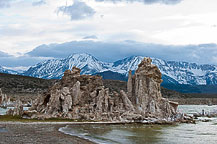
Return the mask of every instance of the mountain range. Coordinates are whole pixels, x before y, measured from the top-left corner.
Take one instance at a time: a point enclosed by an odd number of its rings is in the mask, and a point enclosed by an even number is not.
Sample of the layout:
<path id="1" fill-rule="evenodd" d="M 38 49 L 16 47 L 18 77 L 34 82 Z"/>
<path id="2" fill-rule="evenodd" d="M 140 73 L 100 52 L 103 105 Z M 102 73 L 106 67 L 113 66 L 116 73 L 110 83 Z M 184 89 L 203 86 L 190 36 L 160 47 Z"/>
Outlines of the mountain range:
<path id="1" fill-rule="evenodd" d="M 8 71 L 1 66 L 0 67 L 0 73 L 8 73 Z"/>
<path id="2" fill-rule="evenodd" d="M 137 68 L 138 64 L 141 62 L 144 57 L 140 56 L 133 56 L 120 60 L 110 63 L 100 61 L 93 56 L 85 53 L 79 54 L 72 54 L 66 58 L 60 59 L 53 59 L 42 62 L 35 65 L 31 67 L 23 73 L 23 75 L 41 78 L 48 79 L 60 79 L 63 75 L 64 71 L 68 69 L 72 69 L 73 66 L 80 68 L 82 74 L 92 74 L 90 75 L 99 74 L 104 74 L 104 76 L 111 75 L 111 73 L 118 75 L 119 73 L 123 78 L 128 76 L 128 71 L 131 70 L 134 72 Z M 156 58 L 152 58 L 152 63 L 158 66 L 162 73 L 162 77 L 165 83 L 171 84 L 177 84 L 200 85 L 217 85 L 217 66 L 213 65 L 205 64 L 202 65 L 194 63 L 183 62 L 171 61 L 167 61 L 160 59 Z"/>
<path id="3" fill-rule="evenodd" d="M 0 66 L 0 73 L 13 74 L 21 74 L 21 75 L 23 74 L 18 71 L 10 69 Z"/>
<path id="4" fill-rule="evenodd" d="M 128 71 L 131 70 L 135 72 L 139 63 L 141 62 L 144 57 L 140 56 L 134 56 L 128 57 L 124 59 L 116 61 L 112 63 L 104 62 L 100 61 L 92 55 L 84 53 L 78 54 L 73 54 L 65 58 L 59 59 L 53 59 L 42 62 L 30 67 L 28 70 L 21 73 L 22 75 L 35 77 L 39 78 L 50 79 L 60 79 L 63 75 L 64 71 L 68 69 L 72 69 L 73 66 L 80 68 L 82 74 L 89 74 L 93 75 L 98 74 L 103 76 L 104 78 L 109 79 L 127 80 Z M 174 84 L 197 85 L 217 85 L 217 66 L 214 65 L 204 64 L 203 65 L 199 64 L 186 62 L 168 61 L 156 58 L 152 58 L 152 63 L 158 66 L 162 74 L 163 84 Z M 0 67 L 0 72 L 7 73 L 18 74 L 18 72 L 7 69 Z"/>

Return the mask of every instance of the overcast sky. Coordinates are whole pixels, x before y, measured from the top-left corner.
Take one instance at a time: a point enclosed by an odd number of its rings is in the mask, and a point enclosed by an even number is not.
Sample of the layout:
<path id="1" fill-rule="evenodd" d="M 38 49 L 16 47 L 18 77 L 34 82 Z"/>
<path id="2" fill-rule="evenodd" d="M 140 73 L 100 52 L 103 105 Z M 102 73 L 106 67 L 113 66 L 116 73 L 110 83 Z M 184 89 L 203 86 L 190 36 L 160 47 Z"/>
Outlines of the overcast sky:
<path id="1" fill-rule="evenodd" d="M 74 51 L 79 52 L 87 51 L 100 59 L 109 61 L 108 56 L 101 54 L 104 46 L 108 53 L 116 55 L 110 61 L 127 56 L 132 52 L 133 55 L 140 54 L 148 56 L 155 56 L 164 59 L 173 60 L 182 60 L 201 63 L 208 63 L 217 64 L 217 31 L 217 0 L 0 0 L 0 65 L 11 66 L 24 66 L 34 64 L 39 61 L 53 57 L 62 57 L 69 54 Z M 60 54 L 56 53 L 52 56 L 46 48 L 46 46 L 36 50 L 35 48 L 43 44 L 50 45 L 50 52 L 52 51 L 50 43 L 56 43 L 75 42 L 74 46 L 85 41 L 90 41 L 94 48 L 91 51 L 88 44 L 83 50 L 75 47 L 65 55 L 61 54 L 61 47 L 54 52 L 60 52 Z M 147 43 L 156 45 L 152 47 L 147 47 Z M 132 42 L 138 44 L 138 47 L 132 46 Z M 118 43 L 122 44 L 120 49 Z M 126 45 L 126 49 L 122 48 Z"/>

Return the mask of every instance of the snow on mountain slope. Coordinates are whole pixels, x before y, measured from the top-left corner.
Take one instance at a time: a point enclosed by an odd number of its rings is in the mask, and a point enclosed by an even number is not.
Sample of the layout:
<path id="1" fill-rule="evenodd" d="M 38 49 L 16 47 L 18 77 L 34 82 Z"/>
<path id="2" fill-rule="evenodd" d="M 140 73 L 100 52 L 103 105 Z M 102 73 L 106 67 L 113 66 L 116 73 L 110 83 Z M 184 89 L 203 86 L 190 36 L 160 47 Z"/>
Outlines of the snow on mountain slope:
<path id="1" fill-rule="evenodd" d="M 11 69 L 9 69 L 5 67 L 0 66 L 0 73 L 4 73 L 13 74 L 21 74 L 19 72 Z"/>
<path id="2" fill-rule="evenodd" d="M 93 74 L 101 72 L 110 71 L 117 72 L 126 76 L 127 76 L 129 70 L 135 71 L 140 63 L 144 57 L 140 56 L 134 56 L 130 57 L 117 61 L 113 63 L 107 63 L 99 61 L 94 57 L 88 54 L 74 54 L 64 59 L 55 59 L 46 61 L 38 64 L 32 67 L 24 73 L 24 75 L 36 77 L 49 79 L 54 78 L 61 78 L 63 74 L 66 69 L 70 69 L 74 66 L 78 67 L 82 70 L 81 74 Z M 152 63 L 158 66 L 163 75 L 164 82 L 169 83 L 184 84 L 201 85 L 212 84 L 217 85 L 217 66 L 211 65 L 199 65 L 195 63 L 169 61 L 167 61 L 155 58 L 152 58 Z"/>
<path id="3" fill-rule="evenodd" d="M 4 69 L 8 72 L 6 73 L 13 74 L 20 74 L 24 72 L 30 68 L 28 67 L 21 66 L 19 67 L 7 67 L 3 66 L 3 70 Z"/>
<path id="4" fill-rule="evenodd" d="M 1 66 L 0 67 L 0 73 L 8 73 L 8 71 Z"/>
<path id="5" fill-rule="evenodd" d="M 24 74 L 25 75 L 36 77 L 49 79 L 56 78 L 61 78 L 63 75 L 64 71 L 68 69 L 72 69 L 73 66 L 75 66 L 83 70 L 80 72 L 83 74 L 92 74 L 107 69 L 109 64 L 98 61 L 96 58 L 88 54 L 84 54 L 86 53 L 82 54 L 73 54 L 68 57 L 64 59 L 54 59 L 45 61 L 29 68 Z"/>
<path id="6" fill-rule="evenodd" d="M 111 71 L 117 72 L 122 74 L 127 75 L 129 70 L 136 70 L 138 66 L 138 64 L 142 61 L 144 57 L 138 56 L 131 56 L 133 57 L 124 58 L 126 59 L 119 60 L 113 63 L 112 68 L 111 66 Z"/>
<path id="7" fill-rule="evenodd" d="M 217 84 L 217 66 L 211 65 L 199 65 L 195 63 L 182 62 L 168 61 L 163 60 L 155 58 L 152 58 L 152 63 L 158 66 L 160 70 L 164 77 L 171 78 L 171 83 L 173 80 L 173 83 L 176 82 L 180 84 L 205 85 L 208 84 Z M 140 56 L 132 56 L 134 57 L 129 57 L 119 61 L 115 62 L 112 68 L 112 71 L 120 73 L 127 75 L 129 70 L 135 71 L 138 65 L 142 60 L 144 58 Z"/>

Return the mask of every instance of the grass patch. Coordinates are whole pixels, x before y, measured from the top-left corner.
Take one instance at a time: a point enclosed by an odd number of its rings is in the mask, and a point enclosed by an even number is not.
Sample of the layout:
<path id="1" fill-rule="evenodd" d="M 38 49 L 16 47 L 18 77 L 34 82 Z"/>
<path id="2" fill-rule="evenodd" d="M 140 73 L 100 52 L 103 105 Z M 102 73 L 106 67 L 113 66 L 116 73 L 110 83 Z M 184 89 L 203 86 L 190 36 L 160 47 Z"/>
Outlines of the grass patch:
<path id="1" fill-rule="evenodd" d="M 20 116 L 3 115 L 0 115 L 0 122 L 95 122 L 95 121 L 79 120 L 70 119 L 60 118 L 51 118 L 42 120 L 36 119 L 27 119 L 23 118 Z"/>

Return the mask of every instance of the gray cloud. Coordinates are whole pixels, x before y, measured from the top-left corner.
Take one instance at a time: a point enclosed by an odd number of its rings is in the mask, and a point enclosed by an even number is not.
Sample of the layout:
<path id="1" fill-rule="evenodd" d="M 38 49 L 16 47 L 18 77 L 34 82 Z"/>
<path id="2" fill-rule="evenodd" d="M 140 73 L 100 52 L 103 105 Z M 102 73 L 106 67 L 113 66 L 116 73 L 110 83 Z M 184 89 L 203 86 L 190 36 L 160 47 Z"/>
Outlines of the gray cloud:
<path id="1" fill-rule="evenodd" d="M 98 39 L 97 36 L 93 35 L 89 35 L 91 36 L 86 36 L 82 38 L 84 39 Z"/>
<path id="2" fill-rule="evenodd" d="M 9 57 L 10 55 L 6 53 L 0 51 L 0 57 Z"/>
<path id="3" fill-rule="evenodd" d="M 137 42 L 133 41 L 113 42 L 88 41 L 87 41 L 73 41 L 65 43 L 59 44 L 42 45 L 37 47 L 32 51 L 28 53 L 24 56 L 18 57 L 14 57 L 0 51 L 0 66 L 12 67 L 25 66 L 30 66 L 51 58 L 64 58 L 71 54 L 76 53 L 88 53 L 94 56 L 98 59 L 102 61 L 108 62 L 112 62 L 131 56 L 145 56 L 158 58 L 166 60 L 178 61 L 182 61 L 193 62 L 201 64 L 213 64 L 217 65 L 217 44 L 209 44 L 191 45 L 181 46 L 165 45 L 146 43 Z"/>
<path id="4" fill-rule="evenodd" d="M 58 13 L 61 12 L 66 15 L 70 16 L 71 20 L 78 20 L 87 18 L 91 17 L 96 13 L 94 9 L 87 5 L 86 3 L 82 2 L 76 0 L 72 5 L 68 6 L 62 6 L 58 8 Z"/>
<path id="5" fill-rule="evenodd" d="M 16 2 L 16 0 L 0 0 L 0 8 L 6 8 L 10 7 L 12 2 Z M 39 6 L 45 4 L 46 4 L 45 0 L 34 0 L 34 2 L 32 2 L 32 5 L 35 6 Z"/>
<path id="6" fill-rule="evenodd" d="M 216 58 L 217 52 L 217 45 L 215 44 L 188 45 L 184 46 L 163 45 L 157 44 L 144 43 L 132 41 L 116 42 L 110 42 L 88 41 L 74 41 L 61 44 L 42 45 L 36 48 L 32 51 L 27 54 L 35 57 L 41 56 L 39 57 L 53 57 L 62 58 L 66 57 L 70 54 L 75 53 L 87 53 L 91 54 L 100 60 L 104 61 L 111 62 L 130 56 L 136 55 L 153 57 L 168 60 L 194 62 L 203 64 L 206 63 L 213 64 L 217 64 Z"/>
<path id="7" fill-rule="evenodd" d="M 32 5 L 35 6 L 40 6 L 46 4 L 46 1 L 44 0 L 38 0 L 40 1 L 33 2 Z"/>
<path id="8" fill-rule="evenodd" d="M 25 56 L 16 57 L 12 56 L 4 57 L 0 57 L 0 66 L 11 67 L 17 67 L 22 66 L 26 67 L 27 66 L 31 66 L 43 61 L 47 59 L 52 59 L 47 57 L 44 58 L 40 57 L 27 56 L 27 55 Z"/>
<path id="9" fill-rule="evenodd" d="M 0 0 L 0 8 L 3 8 L 10 7 L 10 4 L 12 0 Z"/>
<path id="10" fill-rule="evenodd" d="M 172 4 L 176 4 L 182 1 L 183 0 L 96 0 L 94 1 L 101 2 L 114 2 L 112 3 L 125 2 L 129 3 L 136 2 L 141 2 L 145 4 L 150 4 L 159 3 L 171 5 Z"/>

